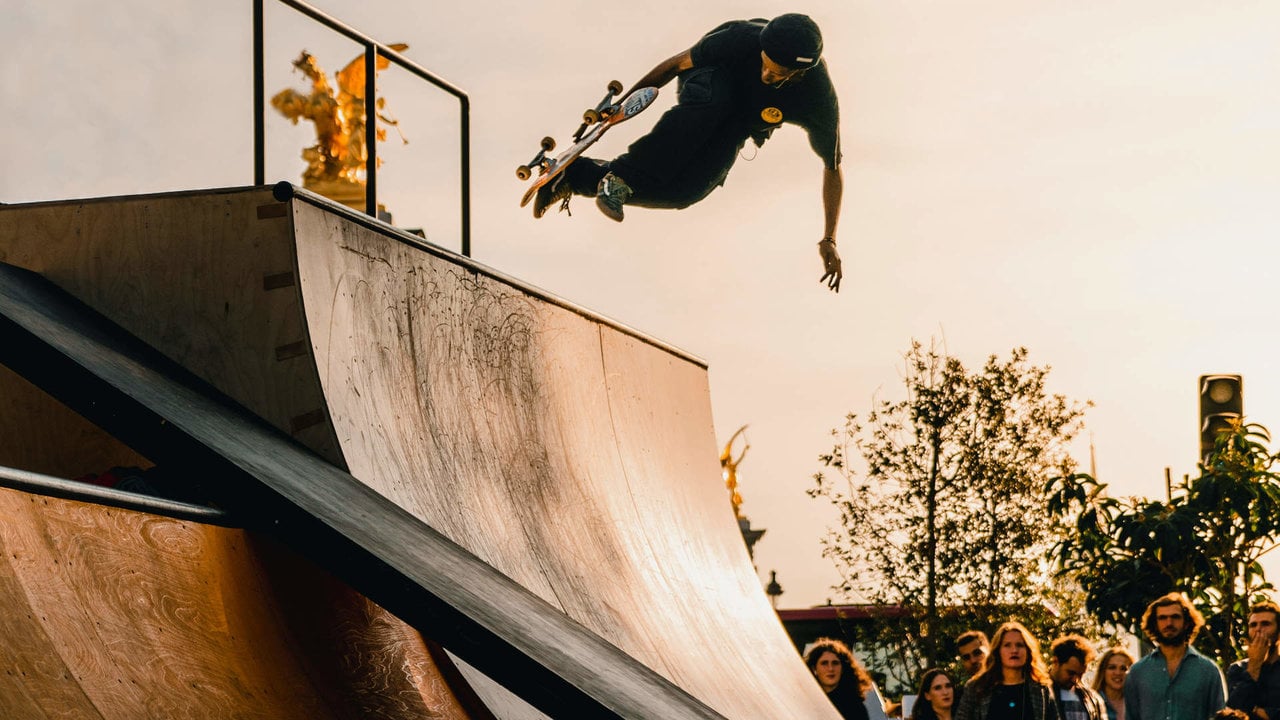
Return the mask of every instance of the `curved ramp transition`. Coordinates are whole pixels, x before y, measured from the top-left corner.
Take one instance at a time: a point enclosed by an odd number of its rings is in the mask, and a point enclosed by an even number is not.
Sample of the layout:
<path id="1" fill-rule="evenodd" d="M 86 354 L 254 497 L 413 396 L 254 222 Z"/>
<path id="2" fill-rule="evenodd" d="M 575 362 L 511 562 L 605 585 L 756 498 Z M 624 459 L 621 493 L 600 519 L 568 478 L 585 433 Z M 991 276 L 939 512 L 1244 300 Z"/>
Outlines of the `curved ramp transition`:
<path id="1" fill-rule="evenodd" d="M 760 588 L 720 481 L 705 365 L 683 353 L 461 257 L 299 191 L 274 197 L 262 188 L 13 207 L 0 210 L 0 261 L 33 269 L 398 507 L 523 588 L 582 628 L 726 718 L 835 718 L 833 710 L 799 659 Z M 669 717 L 605 698 L 622 678 L 564 678 L 624 717 Z M 562 648 L 541 647 L 524 650 L 541 667 L 556 668 Z"/>

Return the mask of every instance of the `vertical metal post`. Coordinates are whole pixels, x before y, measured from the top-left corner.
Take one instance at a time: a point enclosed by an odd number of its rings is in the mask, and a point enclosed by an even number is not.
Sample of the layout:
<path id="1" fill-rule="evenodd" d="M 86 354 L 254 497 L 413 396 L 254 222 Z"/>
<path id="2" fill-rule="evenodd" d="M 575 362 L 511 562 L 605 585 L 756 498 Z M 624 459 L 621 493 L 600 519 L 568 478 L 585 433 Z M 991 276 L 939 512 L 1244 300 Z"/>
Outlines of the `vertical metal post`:
<path id="1" fill-rule="evenodd" d="M 365 45 L 365 109 L 366 151 L 367 155 L 366 168 L 366 213 L 372 217 L 377 218 L 377 196 L 376 181 L 377 159 L 377 136 L 376 81 L 377 49 L 375 44 L 370 42 Z"/>
<path id="2" fill-rule="evenodd" d="M 377 135 L 378 131 L 376 74 L 379 55 L 409 71 L 418 77 L 451 94 L 459 100 L 461 109 L 460 150 L 462 254 L 469 257 L 471 253 L 470 133 L 469 100 L 465 93 L 391 50 L 300 0 L 277 0 L 282 4 L 294 9 L 324 26 L 364 46 L 366 78 L 365 86 L 366 166 L 366 214 L 377 218 Z M 265 141 L 264 10 L 265 0 L 253 0 L 253 23 L 255 142 L 255 184 L 265 185 Z"/>
<path id="3" fill-rule="evenodd" d="M 461 226 L 462 234 L 461 243 L 461 253 L 466 257 L 471 257 L 471 232 L 470 163 L 469 98 L 463 95 L 460 99 L 461 107 L 461 202 L 462 209 Z"/>
<path id="4" fill-rule="evenodd" d="M 265 185 L 265 142 L 264 59 L 263 0 L 253 0 L 253 22 L 254 112 L 254 127 L 255 158 L 254 180 L 256 186 Z"/>

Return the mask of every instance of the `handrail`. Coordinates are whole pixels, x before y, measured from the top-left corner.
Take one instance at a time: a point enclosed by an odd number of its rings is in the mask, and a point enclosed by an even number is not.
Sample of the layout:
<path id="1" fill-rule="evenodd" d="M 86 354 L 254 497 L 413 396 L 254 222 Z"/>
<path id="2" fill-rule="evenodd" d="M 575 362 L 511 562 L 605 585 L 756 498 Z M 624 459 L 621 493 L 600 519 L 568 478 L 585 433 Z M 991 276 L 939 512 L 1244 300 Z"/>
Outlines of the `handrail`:
<path id="1" fill-rule="evenodd" d="M 471 235 L 469 98 L 466 93 L 423 68 L 386 45 L 378 42 L 317 9 L 299 0 L 276 0 L 364 47 L 365 64 L 366 164 L 366 214 L 377 217 L 376 173 L 377 161 L 376 63 L 379 55 L 458 99 L 461 113 L 460 139 L 461 229 L 461 255 L 471 257 Z M 265 185 L 265 108 L 263 0 L 253 0 L 254 105 L 255 119 L 255 185 Z"/>
<path id="2" fill-rule="evenodd" d="M 126 491 L 0 466 L 0 487 L 46 496 L 119 508 L 225 527 L 240 527 L 239 522 L 224 510 Z"/>

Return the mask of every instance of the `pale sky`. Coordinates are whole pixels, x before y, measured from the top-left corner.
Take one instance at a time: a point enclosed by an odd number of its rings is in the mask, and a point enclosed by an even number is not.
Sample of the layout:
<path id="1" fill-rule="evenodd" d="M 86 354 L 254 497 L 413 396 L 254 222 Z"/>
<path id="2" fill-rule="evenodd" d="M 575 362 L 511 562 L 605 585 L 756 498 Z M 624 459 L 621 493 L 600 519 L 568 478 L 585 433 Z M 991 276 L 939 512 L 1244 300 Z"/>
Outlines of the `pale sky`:
<path id="1" fill-rule="evenodd" d="M 1220 371 L 1244 374 L 1246 414 L 1280 433 L 1280 395 L 1272 314 L 1280 208 L 1280 43 L 1280 4 L 1272 2 L 1015 0 L 755 2 L 518 2 L 432 3 L 395 0 L 315 0 L 314 5 L 387 43 L 407 42 L 407 56 L 466 91 L 472 100 L 473 256 L 488 265 L 680 347 L 709 362 L 716 435 L 724 440 L 745 423 L 752 448 L 740 471 L 745 515 L 769 532 L 756 548 L 761 578 L 778 569 L 787 608 L 822 603 L 836 579 L 817 542 L 832 516 L 803 493 L 846 412 L 866 412 L 874 396 L 900 398 L 900 357 L 912 338 L 937 338 L 971 366 L 1023 344 L 1036 364 L 1050 364 L 1050 390 L 1097 404 L 1086 416 L 1102 479 L 1118 494 L 1162 495 L 1164 467 L 1192 473 L 1198 448 L 1196 376 Z M 242 185 L 253 181 L 249 2 L 2 0 L 0 82 L 6 116 L 0 203 Z M 572 217 L 552 213 L 538 222 L 516 204 L 525 186 L 513 174 L 548 133 L 563 142 L 611 78 L 629 85 L 660 60 L 687 48 L 721 20 L 773 15 L 806 11 L 820 23 L 841 104 L 846 192 L 839 239 L 847 276 L 838 296 L 819 285 L 820 165 L 797 127 L 784 128 L 753 158 L 749 148 L 722 190 L 685 212 L 631 209 L 618 226 L 577 198 Z M 379 85 L 411 144 L 384 143 L 381 195 L 401 226 L 424 227 L 432 240 L 457 249 L 457 102 L 392 70 Z M 305 47 L 332 73 L 358 50 L 268 0 L 267 91 L 304 85 L 288 64 Z M 300 148 L 313 142 L 312 130 L 269 115 L 268 180 L 301 180 Z M 610 157 L 647 129 L 675 95 L 671 85 L 649 112 L 613 130 L 596 149 Z M 1087 467 L 1087 441 L 1076 456 Z"/>

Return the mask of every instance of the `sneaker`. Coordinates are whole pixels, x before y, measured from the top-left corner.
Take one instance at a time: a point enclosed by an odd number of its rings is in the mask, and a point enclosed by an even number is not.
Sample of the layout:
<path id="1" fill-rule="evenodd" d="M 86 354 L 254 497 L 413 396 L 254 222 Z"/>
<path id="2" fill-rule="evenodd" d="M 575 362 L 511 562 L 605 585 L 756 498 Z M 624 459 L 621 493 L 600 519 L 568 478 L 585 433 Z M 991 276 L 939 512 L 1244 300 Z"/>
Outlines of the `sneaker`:
<path id="1" fill-rule="evenodd" d="M 533 214 L 535 218 L 541 218 L 551 206 L 557 202 L 563 201 L 562 210 L 567 212 L 569 199 L 572 195 L 572 190 L 569 183 L 565 181 L 564 173 L 551 182 L 542 186 L 536 193 L 533 206 Z"/>
<path id="2" fill-rule="evenodd" d="M 610 172 L 603 177 L 599 183 L 596 202 L 599 209 L 608 217 L 618 222 L 623 221 L 624 217 L 623 206 L 633 193 L 632 189 L 620 178 Z"/>

